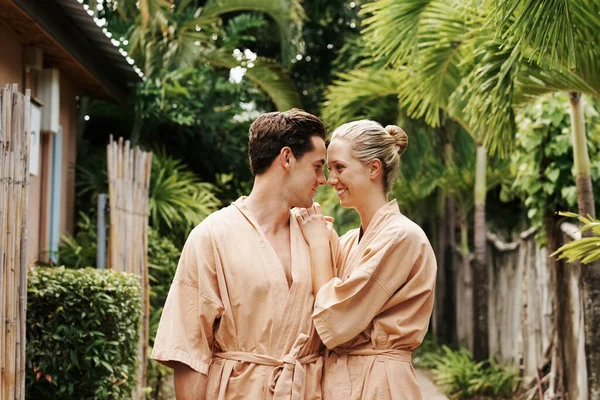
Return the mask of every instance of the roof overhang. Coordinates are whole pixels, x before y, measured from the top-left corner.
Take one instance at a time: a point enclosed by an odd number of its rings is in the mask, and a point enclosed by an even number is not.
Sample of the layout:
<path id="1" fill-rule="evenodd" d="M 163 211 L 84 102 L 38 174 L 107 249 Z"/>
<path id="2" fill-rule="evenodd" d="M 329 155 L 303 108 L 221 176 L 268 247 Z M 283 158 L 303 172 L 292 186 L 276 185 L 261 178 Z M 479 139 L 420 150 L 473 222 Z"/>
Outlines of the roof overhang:
<path id="1" fill-rule="evenodd" d="M 127 59 L 112 42 L 77 0 L 0 0 L 0 21 L 7 25 L 17 34 L 24 44 L 39 47 L 44 53 L 44 62 L 48 67 L 57 68 L 77 84 L 84 92 L 90 96 L 124 102 L 135 83 L 141 79 Z"/>

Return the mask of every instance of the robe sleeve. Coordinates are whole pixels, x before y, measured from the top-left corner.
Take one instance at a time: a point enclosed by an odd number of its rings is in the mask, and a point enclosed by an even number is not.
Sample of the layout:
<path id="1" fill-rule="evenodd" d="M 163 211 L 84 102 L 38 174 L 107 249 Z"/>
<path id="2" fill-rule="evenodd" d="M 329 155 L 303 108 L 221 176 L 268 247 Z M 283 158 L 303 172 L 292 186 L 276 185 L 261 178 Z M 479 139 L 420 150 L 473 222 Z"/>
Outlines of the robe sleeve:
<path id="1" fill-rule="evenodd" d="M 399 290 L 404 290 L 404 286 L 418 287 L 423 285 L 424 296 L 433 290 L 429 277 L 432 263 L 435 265 L 435 257 L 426 236 L 409 226 L 408 228 L 394 234 L 379 234 L 358 256 L 360 258 L 353 271 L 345 280 L 336 277 L 322 287 L 316 296 L 313 317 L 315 327 L 324 344 L 331 349 L 349 341 L 367 328 L 371 322 L 381 311 L 387 301 Z"/>
<path id="2" fill-rule="evenodd" d="M 172 362 L 180 362 L 203 374 L 208 374 L 212 354 L 214 322 L 223 315 L 224 307 L 220 298 L 217 280 L 214 244 L 205 221 L 191 232 L 183 248 L 175 276 L 168 294 L 159 325 L 151 358 L 168 366 L 172 366 Z"/>

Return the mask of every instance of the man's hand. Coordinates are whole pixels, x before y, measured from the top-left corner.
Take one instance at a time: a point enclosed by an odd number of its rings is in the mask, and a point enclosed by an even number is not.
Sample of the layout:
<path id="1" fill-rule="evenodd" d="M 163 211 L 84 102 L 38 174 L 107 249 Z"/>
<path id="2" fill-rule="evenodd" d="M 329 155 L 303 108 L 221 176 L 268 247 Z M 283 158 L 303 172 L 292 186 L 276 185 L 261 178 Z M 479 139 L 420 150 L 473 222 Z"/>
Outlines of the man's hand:
<path id="1" fill-rule="evenodd" d="M 206 392 L 207 376 L 201 373 L 196 371 L 187 365 L 180 362 L 178 362 L 173 365 L 174 369 L 174 383 L 176 398 L 178 400 L 205 400 L 206 396 Z"/>

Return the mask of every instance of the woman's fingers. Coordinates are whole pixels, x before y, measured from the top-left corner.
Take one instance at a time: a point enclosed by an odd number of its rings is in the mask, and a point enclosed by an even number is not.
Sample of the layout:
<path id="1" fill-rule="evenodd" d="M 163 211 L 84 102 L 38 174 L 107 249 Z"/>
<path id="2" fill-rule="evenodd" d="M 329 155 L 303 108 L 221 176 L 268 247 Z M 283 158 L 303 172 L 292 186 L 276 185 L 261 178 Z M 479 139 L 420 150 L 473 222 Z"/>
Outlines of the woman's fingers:
<path id="1" fill-rule="evenodd" d="M 297 218 L 299 222 L 305 222 L 308 217 L 308 213 L 307 213 L 306 209 L 299 209 L 298 216 Z"/>
<path id="2" fill-rule="evenodd" d="M 323 215 L 322 209 L 319 203 L 315 202 L 312 207 L 315 213 L 319 215 Z"/>

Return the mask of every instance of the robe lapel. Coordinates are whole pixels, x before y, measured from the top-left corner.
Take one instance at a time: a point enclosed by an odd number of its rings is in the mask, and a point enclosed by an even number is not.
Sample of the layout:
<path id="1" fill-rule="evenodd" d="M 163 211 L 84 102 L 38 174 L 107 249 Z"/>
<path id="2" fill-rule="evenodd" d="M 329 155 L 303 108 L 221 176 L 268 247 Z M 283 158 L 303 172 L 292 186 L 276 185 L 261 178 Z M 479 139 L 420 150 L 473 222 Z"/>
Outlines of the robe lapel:
<path id="1" fill-rule="evenodd" d="M 352 272 L 357 266 L 356 264 L 360 261 L 360 256 L 372 241 L 387 224 L 392 221 L 394 216 L 401 214 L 396 200 L 392 200 L 378 210 L 374 216 L 366 230 L 363 234 L 359 242 L 359 235 L 357 235 L 349 257 L 349 267 L 345 273 L 348 274 Z"/>
<path id="2" fill-rule="evenodd" d="M 246 206 L 243 197 L 237 200 L 234 204 L 252 225 L 257 232 L 258 247 L 260 246 L 260 255 L 271 278 L 274 306 L 277 312 L 277 320 L 271 345 L 273 354 L 280 353 L 280 358 L 287 354 L 286 349 L 290 349 L 303 331 L 311 328 L 310 319 L 313 300 L 311 281 L 309 248 L 305 241 L 293 211 L 290 212 L 291 267 L 292 283 L 289 288 L 281 262 L 262 230 Z"/>
<path id="3" fill-rule="evenodd" d="M 299 334 L 309 332 L 303 332 L 303 327 L 306 326 L 306 319 L 310 317 L 311 313 L 309 309 L 312 305 L 311 275 L 310 272 L 310 253 L 294 214 L 292 212 L 290 216 L 291 262 L 291 269 L 293 281 L 288 293 L 284 308 L 282 317 L 279 321 L 276 330 L 275 340 L 273 348 L 282 350 L 282 357 L 287 353 L 285 350 L 291 348 L 298 338 Z"/>
<path id="4" fill-rule="evenodd" d="M 275 308 L 278 321 L 283 316 L 285 305 L 289 294 L 289 290 L 287 280 L 280 260 L 257 222 L 246 206 L 244 201 L 246 197 L 242 197 L 233 203 L 239 210 L 254 228 L 257 234 L 252 239 L 257 241 L 257 246 L 259 250 L 257 256 L 259 256 L 268 273 L 267 274 L 271 281 L 271 288 L 273 299 L 273 307 Z"/>

